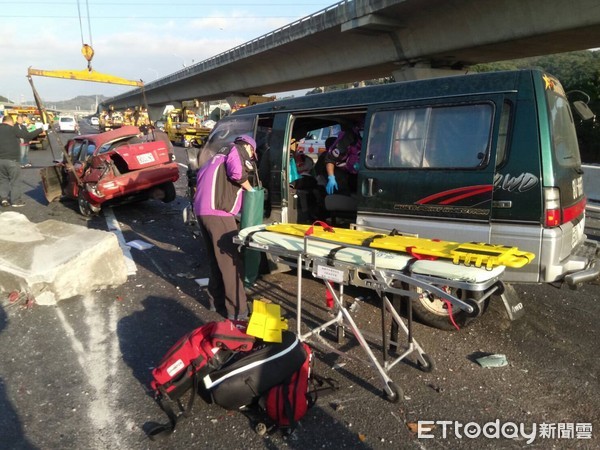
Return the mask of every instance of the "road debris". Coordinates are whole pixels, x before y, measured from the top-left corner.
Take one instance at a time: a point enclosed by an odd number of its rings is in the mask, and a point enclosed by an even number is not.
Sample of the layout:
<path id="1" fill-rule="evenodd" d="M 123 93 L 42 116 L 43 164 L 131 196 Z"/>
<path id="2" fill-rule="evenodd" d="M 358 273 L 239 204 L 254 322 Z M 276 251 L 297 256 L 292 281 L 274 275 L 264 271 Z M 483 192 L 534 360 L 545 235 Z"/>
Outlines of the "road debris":
<path id="1" fill-rule="evenodd" d="M 489 354 L 491 355 L 484 356 L 476 359 L 476 361 L 481 367 L 488 368 L 493 368 L 507 366 L 508 362 L 506 356 L 503 354 Z"/>

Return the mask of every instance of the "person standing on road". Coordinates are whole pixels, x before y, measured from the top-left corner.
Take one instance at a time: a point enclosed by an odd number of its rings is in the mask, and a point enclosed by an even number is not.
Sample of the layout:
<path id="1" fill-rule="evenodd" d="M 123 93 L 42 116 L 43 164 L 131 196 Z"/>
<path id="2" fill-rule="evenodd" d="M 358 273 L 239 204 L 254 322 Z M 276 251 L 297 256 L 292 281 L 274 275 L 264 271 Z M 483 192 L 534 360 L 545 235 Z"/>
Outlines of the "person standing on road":
<path id="1" fill-rule="evenodd" d="M 23 138 L 20 138 L 20 162 L 21 168 L 27 168 L 32 166 L 29 160 L 29 156 L 30 143 Z M 29 132 L 26 122 L 26 114 L 17 114 L 17 123 L 14 125 L 23 133 Z"/>
<path id="2" fill-rule="evenodd" d="M 246 294 L 244 289 L 242 259 L 233 241 L 238 232 L 235 216 L 241 211 L 243 190 L 252 192 L 253 188 L 249 181 L 249 176 L 255 169 L 254 161 L 256 146 L 255 140 L 246 134 L 237 137 L 231 145 L 215 155 L 200 168 L 197 177 L 197 187 L 193 204 L 195 213 L 198 217 L 209 259 L 210 271 L 208 290 L 212 310 L 226 309 L 227 319 L 248 321 L 248 311 Z"/>
<path id="3" fill-rule="evenodd" d="M 24 131 L 15 126 L 11 115 L 5 115 L 0 126 L 0 199 L 2 207 L 22 207 L 24 204 L 21 198 L 22 193 L 21 178 L 20 153 L 20 140 L 30 141 L 47 129 L 48 125 L 46 124 L 41 128 L 31 132 Z"/>

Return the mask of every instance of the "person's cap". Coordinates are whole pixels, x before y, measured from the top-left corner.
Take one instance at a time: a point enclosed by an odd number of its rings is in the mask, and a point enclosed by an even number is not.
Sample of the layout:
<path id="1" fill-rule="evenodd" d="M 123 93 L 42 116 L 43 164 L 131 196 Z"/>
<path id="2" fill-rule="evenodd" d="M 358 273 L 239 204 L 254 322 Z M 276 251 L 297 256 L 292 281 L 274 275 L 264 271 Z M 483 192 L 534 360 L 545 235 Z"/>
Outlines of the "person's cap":
<path id="1" fill-rule="evenodd" d="M 242 135 L 235 138 L 234 143 L 238 144 L 243 143 L 249 144 L 255 151 L 256 147 L 256 143 L 254 139 L 251 136 L 247 135 Z"/>

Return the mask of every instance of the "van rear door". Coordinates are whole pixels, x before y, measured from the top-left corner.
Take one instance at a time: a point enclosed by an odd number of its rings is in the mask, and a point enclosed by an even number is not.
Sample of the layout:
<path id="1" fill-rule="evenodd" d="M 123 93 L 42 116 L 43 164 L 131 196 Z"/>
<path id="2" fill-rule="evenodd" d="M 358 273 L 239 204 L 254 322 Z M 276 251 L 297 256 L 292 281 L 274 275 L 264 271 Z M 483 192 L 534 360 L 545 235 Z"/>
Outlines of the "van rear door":
<path id="1" fill-rule="evenodd" d="M 358 222 L 420 234 L 424 237 L 488 242 L 499 129 L 504 96 L 500 94 L 473 96 L 417 103 L 372 107 L 368 113 L 361 166 L 359 171 Z M 468 227 L 457 227 L 456 222 L 470 222 Z"/>

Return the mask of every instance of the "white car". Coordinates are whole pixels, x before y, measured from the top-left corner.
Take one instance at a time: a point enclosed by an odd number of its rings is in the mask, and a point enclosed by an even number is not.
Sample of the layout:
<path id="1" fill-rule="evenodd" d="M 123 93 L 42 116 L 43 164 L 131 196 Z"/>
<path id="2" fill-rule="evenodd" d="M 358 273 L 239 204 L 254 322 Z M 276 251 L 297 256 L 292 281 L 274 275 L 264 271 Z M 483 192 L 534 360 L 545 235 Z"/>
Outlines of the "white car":
<path id="1" fill-rule="evenodd" d="M 93 126 L 98 126 L 99 124 L 99 118 L 95 116 L 94 116 L 90 118 L 90 124 Z"/>
<path id="2" fill-rule="evenodd" d="M 61 116 L 59 119 L 58 124 L 60 133 L 61 132 L 69 132 L 73 133 L 78 131 L 78 127 L 77 123 L 74 117 L 70 116 Z"/>
<path id="3" fill-rule="evenodd" d="M 303 153 L 311 157 L 316 162 L 320 154 L 326 151 L 325 144 L 327 138 L 337 136 L 341 129 L 340 125 L 333 125 L 308 132 L 304 138 L 299 140 L 296 151 L 299 153 Z"/>

